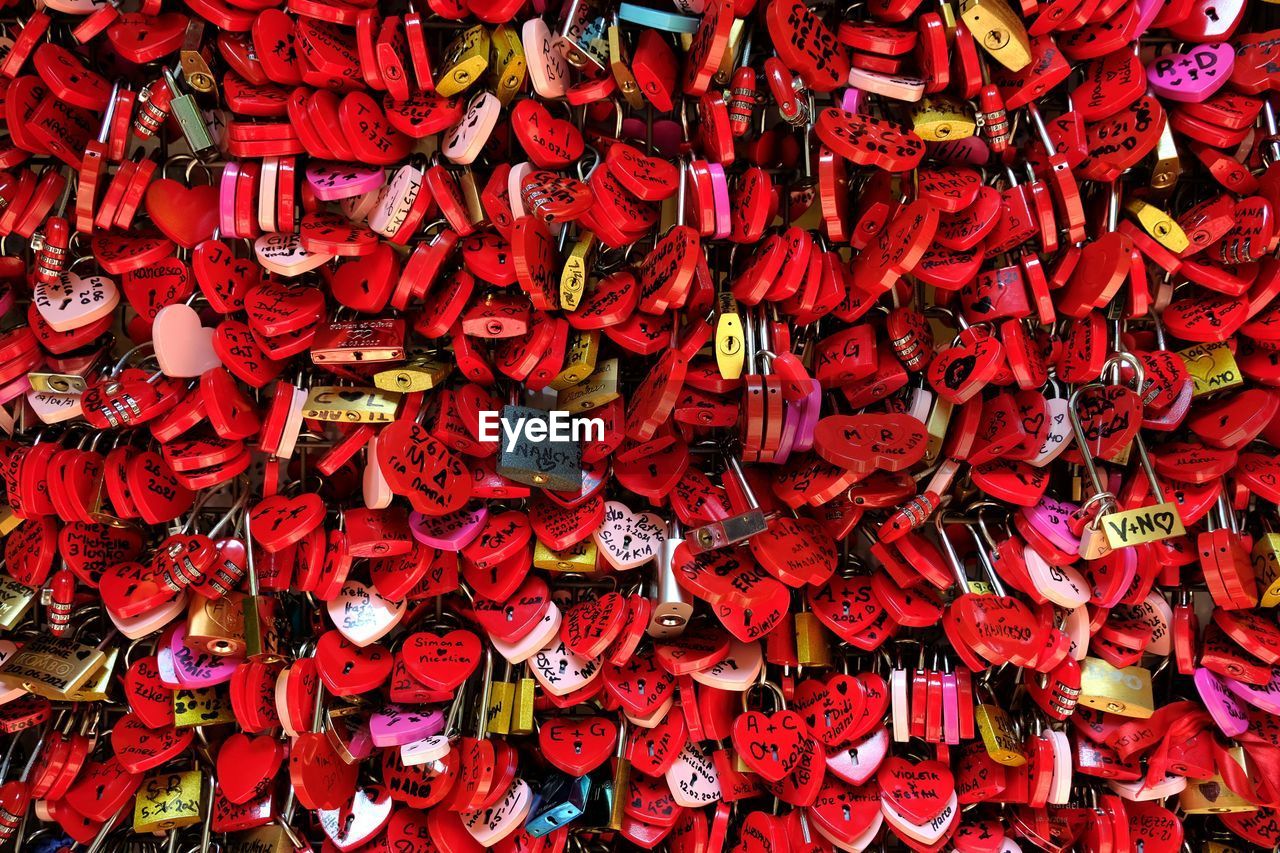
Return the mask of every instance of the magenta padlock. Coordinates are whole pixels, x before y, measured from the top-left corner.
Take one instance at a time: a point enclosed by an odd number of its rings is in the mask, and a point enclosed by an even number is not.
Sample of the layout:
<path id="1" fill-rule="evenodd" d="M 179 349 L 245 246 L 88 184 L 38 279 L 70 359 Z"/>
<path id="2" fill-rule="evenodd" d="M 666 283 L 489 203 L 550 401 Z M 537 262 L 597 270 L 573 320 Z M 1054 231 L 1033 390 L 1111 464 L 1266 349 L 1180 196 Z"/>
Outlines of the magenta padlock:
<path id="1" fill-rule="evenodd" d="M 409 520 L 410 530 L 415 540 L 425 545 L 442 550 L 454 552 L 460 551 L 476 538 L 483 528 L 488 517 L 488 508 L 482 504 L 473 508 L 465 508 L 445 516 L 429 517 L 415 511 L 410 513 Z"/>
<path id="2" fill-rule="evenodd" d="M 445 716 L 439 709 L 421 710 L 392 704 L 388 704 L 371 715 L 369 722 L 369 730 L 372 743 L 375 747 L 386 747 L 399 746 L 421 740 L 443 732 L 445 724 Z"/>

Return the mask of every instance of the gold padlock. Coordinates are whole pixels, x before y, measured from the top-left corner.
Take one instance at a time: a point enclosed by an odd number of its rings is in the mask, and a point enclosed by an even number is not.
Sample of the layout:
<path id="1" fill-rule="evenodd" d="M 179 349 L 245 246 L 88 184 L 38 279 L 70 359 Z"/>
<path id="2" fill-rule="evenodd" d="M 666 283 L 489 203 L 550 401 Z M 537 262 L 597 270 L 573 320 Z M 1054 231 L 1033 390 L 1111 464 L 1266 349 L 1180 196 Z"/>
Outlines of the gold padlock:
<path id="1" fill-rule="evenodd" d="M 505 735 L 510 734 L 510 726 L 515 694 L 515 684 L 512 680 L 512 668 L 510 662 L 505 662 L 504 667 L 504 674 L 502 678 L 493 680 L 490 688 L 488 705 L 486 709 L 487 726 L 490 733 Z"/>
<path id="2" fill-rule="evenodd" d="M 536 691 L 536 680 L 530 675 L 526 664 L 520 664 L 520 675 L 515 682 L 510 727 L 510 735 L 529 735 L 535 731 L 534 712 L 534 706 Z"/>
<path id="3" fill-rule="evenodd" d="M 1125 202 L 1125 209 L 1135 217 L 1143 230 L 1165 248 L 1179 255 L 1189 247 L 1190 241 L 1182 227 L 1165 211 L 1141 199 L 1131 198 Z"/>
<path id="4" fill-rule="evenodd" d="M 119 657 L 120 648 L 113 647 L 107 650 L 101 666 L 91 674 L 88 680 L 80 687 L 66 694 L 65 700 L 75 702 L 105 702 L 108 698 L 108 692 L 115 678 L 115 665 Z"/>
<path id="5" fill-rule="evenodd" d="M 303 408 L 303 417 L 312 420 L 346 423 L 389 423 L 394 419 L 401 397 L 400 393 L 385 391 L 377 387 L 359 386 L 316 386 L 309 389 Z"/>
<path id="6" fill-rule="evenodd" d="M 1183 812 L 1190 814 L 1217 814 L 1256 811 L 1259 806 L 1229 788 L 1219 773 L 1208 779 L 1200 780 L 1188 779 L 1187 785 L 1180 794 L 1179 804 Z M 1226 750 L 1231 759 L 1236 762 L 1248 777 L 1248 757 L 1244 749 L 1238 745 Z"/>
<path id="7" fill-rule="evenodd" d="M 137 833 L 162 832 L 193 825 L 202 820 L 202 776 L 199 770 L 181 771 L 158 771 L 147 776 L 143 781 L 136 796 L 132 830 Z"/>
<path id="8" fill-rule="evenodd" d="M 572 414 L 577 414 L 599 408 L 611 402 L 619 396 L 618 385 L 619 361 L 615 357 L 599 363 L 594 372 L 579 384 L 559 392 L 557 399 L 557 407 Z"/>
<path id="9" fill-rule="evenodd" d="M 1020 71 L 1031 63 L 1030 39 L 1021 18 L 1002 0 L 962 0 L 960 7 L 960 16 L 977 43 L 1000 64 L 1012 71 Z"/>
<path id="10" fill-rule="evenodd" d="M 459 189 L 467 209 L 468 219 L 473 225 L 481 225 L 487 223 L 487 215 L 484 210 L 481 198 L 481 192 L 472 170 L 464 165 L 457 174 Z"/>
<path id="11" fill-rule="evenodd" d="M 188 610 L 187 645 L 217 656 L 230 656 L 243 655 L 246 647 L 245 640 L 243 593 L 232 591 L 221 599 L 211 600 L 201 595 L 192 596 Z"/>
<path id="12" fill-rule="evenodd" d="M 977 124 L 972 107 L 968 103 L 942 95 L 928 95 L 912 108 L 911 119 L 914 132 L 924 140 L 936 142 L 960 140 L 973 136 L 977 128 Z"/>
<path id="13" fill-rule="evenodd" d="M 206 688 L 180 689 L 173 691 L 174 713 L 175 717 L 174 726 L 178 728 L 213 725 L 235 721 L 235 716 L 228 694 L 217 687 L 204 687 Z"/>
<path id="14" fill-rule="evenodd" d="M 0 629 L 9 631 L 22 621 L 37 597 L 37 589 L 25 585 L 8 575 L 0 575 Z"/>
<path id="15" fill-rule="evenodd" d="M 589 272 L 593 264 L 597 239 L 591 231 L 583 231 L 576 241 L 564 263 L 560 279 L 560 300 L 564 311 L 575 311 L 581 301 Z"/>
<path id="16" fill-rule="evenodd" d="M 1178 355 L 1182 358 L 1192 381 L 1192 398 L 1206 394 L 1243 385 L 1243 376 L 1226 341 L 1216 343 L 1203 343 L 1178 351 Z"/>
<path id="17" fill-rule="evenodd" d="M 495 29 L 490 37 L 494 61 L 492 71 L 494 93 L 503 107 L 508 106 L 524 85 L 527 69 L 527 61 L 519 35 L 511 25 L 503 24 Z"/>
<path id="18" fill-rule="evenodd" d="M 1150 671 L 1140 666 L 1134 666 L 1118 669 L 1103 659 L 1087 656 L 1081 663 L 1081 685 L 1079 703 L 1083 705 L 1117 715 L 1141 719 L 1149 718 L 1153 714 L 1154 704 Z"/>
<path id="19" fill-rule="evenodd" d="M 543 570 L 570 573 L 588 573 L 596 570 L 598 557 L 598 548 L 593 539 L 589 538 L 558 551 L 551 549 L 540 540 L 536 541 L 533 562 L 534 567 Z"/>
<path id="20" fill-rule="evenodd" d="M 457 35 L 446 49 L 442 62 L 444 70 L 436 79 L 436 93 L 444 98 L 461 94 L 481 78 L 489 64 L 491 40 L 487 29 L 481 25 L 475 25 Z"/>
<path id="21" fill-rule="evenodd" d="M 800 610 L 795 613 L 793 621 L 796 644 L 797 660 L 800 666 L 812 668 L 830 667 L 832 663 L 831 647 L 826 630 L 816 616 L 808 609 L 807 602 L 802 596 Z"/>
<path id="22" fill-rule="evenodd" d="M 0 666 L 0 682 L 11 688 L 19 688 L 52 700 L 66 700 L 68 696 L 85 685 L 101 668 L 107 657 L 106 652 L 65 637 L 59 639 L 49 635 L 41 635 L 28 642 Z"/>
<path id="23" fill-rule="evenodd" d="M 608 26 L 607 39 L 610 67 L 619 91 L 630 107 L 637 110 L 643 109 L 646 101 L 630 68 L 630 59 L 626 44 L 622 37 L 619 26 L 615 23 Z"/>
<path id="24" fill-rule="evenodd" d="M 992 760 L 999 764 L 1007 766 L 1022 766 L 1027 760 L 1023 747 L 1023 742 L 1010 715 L 998 705 L 988 702 L 975 707 L 974 720 L 984 747 Z"/>
<path id="25" fill-rule="evenodd" d="M 718 295 L 718 315 L 714 339 L 714 350 L 718 369 L 722 377 L 728 380 L 736 380 L 741 376 L 745 361 L 745 348 L 743 324 L 739 314 L 737 301 L 730 292 L 725 291 Z"/>
<path id="26" fill-rule="evenodd" d="M 1172 130 L 1166 117 L 1164 117 L 1160 136 L 1156 146 L 1155 159 L 1150 179 L 1150 187 L 1161 196 L 1167 195 L 1176 185 L 1183 171 L 1181 159 Z"/>
<path id="27" fill-rule="evenodd" d="M 431 356 L 421 356 L 395 368 L 381 371 L 373 375 L 374 385 L 379 389 L 401 393 L 425 391 L 438 386 L 446 380 L 452 370 L 453 362 L 441 360 Z"/>
<path id="28" fill-rule="evenodd" d="M 600 347 L 600 332 L 595 330 L 573 330 L 568 344 L 563 368 L 550 385 L 553 390 L 561 391 L 581 383 L 595 370 Z"/>
<path id="29" fill-rule="evenodd" d="M 1268 532 L 1258 538 L 1252 551 L 1252 562 L 1260 598 L 1259 606 L 1270 609 L 1280 603 L 1280 534 Z"/>

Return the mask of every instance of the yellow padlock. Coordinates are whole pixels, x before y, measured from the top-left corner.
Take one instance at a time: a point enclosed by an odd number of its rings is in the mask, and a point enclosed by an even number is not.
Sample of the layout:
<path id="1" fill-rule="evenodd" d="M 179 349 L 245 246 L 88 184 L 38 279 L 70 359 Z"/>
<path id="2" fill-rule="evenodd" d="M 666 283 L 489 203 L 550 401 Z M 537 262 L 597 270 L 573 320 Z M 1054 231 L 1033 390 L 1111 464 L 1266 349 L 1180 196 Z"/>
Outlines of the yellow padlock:
<path id="1" fill-rule="evenodd" d="M 978 44 L 999 63 L 1012 71 L 1020 71 L 1031 62 L 1030 39 L 1021 18 L 1002 0 L 961 0 L 960 16 Z"/>
<path id="2" fill-rule="evenodd" d="M 445 70 L 436 79 L 436 94 L 445 97 L 451 97 L 462 93 L 479 80 L 488 67 L 491 43 L 490 35 L 483 25 L 475 25 L 457 35 L 446 49 L 442 63 Z"/>
<path id="3" fill-rule="evenodd" d="M 1140 199 L 1133 198 L 1126 200 L 1125 209 L 1135 217 L 1142 229 L 1161 245 L 1175 254 L 1179 254 L 1189 247 L 1190 241 L 1182 227 L 1165 211 Z"/>
<path id="4" fill-rule="evenodd" d="M 960 140 L 973 136 L 976 131 L 977 124 L 972 107 L 966 102 L 940 95 L 928 95 L 912 108 L 911 116 L 913 131 L 925 141 L 939 142 Z"/>

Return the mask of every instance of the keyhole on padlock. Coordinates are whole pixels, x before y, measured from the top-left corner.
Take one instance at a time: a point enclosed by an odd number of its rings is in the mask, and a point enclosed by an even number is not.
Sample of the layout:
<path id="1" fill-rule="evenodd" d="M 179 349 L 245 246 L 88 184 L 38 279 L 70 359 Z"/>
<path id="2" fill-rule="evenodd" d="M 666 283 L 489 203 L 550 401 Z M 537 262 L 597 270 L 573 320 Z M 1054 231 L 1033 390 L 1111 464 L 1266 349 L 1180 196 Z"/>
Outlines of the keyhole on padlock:
<path id="1" fill-rule="evenodd" d="M 770 745 L 770 751 L 772 759 L 775 762 L 779 760 L 778 749 L 776 745 Z"/>
<path id="2" fill-rule="evenodd" d="M 641 678 L 637 680 L 637 693 L 642 696 L 644 696 L 646 691 L 645 692 L 646 684 L 645 679 Z"/>
<path id="3" fill-rule="evenodd" d="M 1219 17 L 1216 11 L 1216 7 L 1209 7 L 1204 11 L 1205 17 L 1214 22 L 1219 22 Z"/>
<path id="4" fill-rule="evenodd" d="M 514 608 L 509 605 L 504 608 L 504 614 L 507 622 L 511 622 L 514 618 Z"/>
<path id="5" fill-rule="evenodd" d="M 343 674 L 345 675 L 350 673 L 354 668 L 354 661 L 348 661 L 343 668 Z"/>
<path id="6" fill-rule="evenodd" d="M 1010 37 L 1007 31 L 999 29 L 991 29 L 986 34 L 984 38 L 984 44 L 988 50 L 998 50 L 1003 48 L 1008 42 Z"/>
<path id="7" fill-rule="evenodd" d="M 579 740 L 575 740 L 573 743 L 574 753 L 577 754 L 581 754 L 583 746 L 583 742 Z"/>
<path id="8" fill-rule="evenodd" d="M 842 805 L 843 819 L 846 821 L 850 821 L 852 816 L 851 807 L 847 804 Z"/>
<path id="9" fill-rule="evenodd" d="M 567 669 L 568 663 L 567 659 L 561 659 L 559 663 L 559 670 L 562 675 Z"/>
<path id="10" fill-rule="evenodd" d="M 622 545 L 622 548 L 625 550 L 629 549 L 631 542 L 633 538 L 630 534 L 624 534 Z"/>

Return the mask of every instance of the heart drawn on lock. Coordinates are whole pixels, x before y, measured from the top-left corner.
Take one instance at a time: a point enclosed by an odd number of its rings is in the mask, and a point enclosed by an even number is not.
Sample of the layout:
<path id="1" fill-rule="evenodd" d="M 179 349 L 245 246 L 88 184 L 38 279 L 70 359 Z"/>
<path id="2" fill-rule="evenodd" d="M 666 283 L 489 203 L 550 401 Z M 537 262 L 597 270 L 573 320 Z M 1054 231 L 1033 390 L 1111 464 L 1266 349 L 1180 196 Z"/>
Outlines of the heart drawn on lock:
<path id="1" fill-rule="evenodd" d="M 161 682 L 156 655 L 148 655 L 133 662 L 123 677 L 123 685 L 129 708 L 146 727 L 155 728 L 171 725 L 174 721 L 173 692 Z"/>
<path id="2" fill-rule="evenodd" d="M 749 710 L 735 720 L 732 732 L 732 738 L 735 750 L 745 764 L 767 781 L 778 783 L 801 764 L 809 734 L 802 717 L 796 711 L 780 711 L 770 714 Z"/>
<path id="3" fill-rule="evenodd" d="M 916 824 L 925 824 L 934 819 L 946 809 L 948 801 L 955 793 L 954 779 L 948 765 L 936 760 L 928 760 L 913 764 L 902 757 L 892 756 L 883 762 L 877 774 L 881 799 L 894 806 L 896 810 Z"/>
<path id="4" fill-rule="evenodd" d="M 196 281 L 210 305 L 220 313 L 229 313 L 243 309 L 245 294 L 261 282 L 261 267 L 248 258 L 237 258 L 227 244 L 220 240 L 211 239 L 200 242 L 192 253 L 191 270 Z"/>
<path id="5" fill-rule="evenodd" d="M 152 327 L 152 336 L 156 357 L 164 374 L 171 377 L 192 378 L 223 365 L 213 346 L 214 328 L 203 326 L 196 311 L 188 305 L 177 304 L 164 306 L 158 312 Z"/>
<path id="6" fill-rule="evenodd" d="M 65 332 L 92 324 L 99 319 L 112 313 L 120 302 L 120 293 L 114 281 L 102 275 L 82 276 L 74 272 L 63 272 L 53 283 L 37 282 L 31 299 L 44 320 L 54 331 Z"/>
<path id="7" fill-rule="evenodd" d="M 111 728 L 110 741 L 113 752 L 123 768 L 132 773 L 141 773 L 159 766 L 180 754 L 189 746 L 194 736 L 193 729 L 178 729 L 168 726 L 153 729 L 146 726 L 135 713 L 127 713 Z"/>
<path id="8" fill-rule="evenodd" d="M 603 764 L 614 752 L 618 736 L 618 728 L 613 720 L 604 716 L 585 717 L 555 717 L 541 724 L 538 729 L 538 741 L 544 757 L 557 768 L 574 776 L 584 776 Z"/>
<path id="9" fill-rule="evenodd" d="M 1001 346 L 990 334 L 978 327 L 973 327 L 960 332 L 954 345 L 937 353 L 926 370 L 926 376 L 931 387 L 944 399 L 954 404 L 967 402 L 992 380 L 1002 364 L 1003 354 Z"/>
<path id="10" fill-rule="evenodd" d="M 452 691 L 472 674 L 481 661 L 482 653 L 481 643 L 478 637 L 470 631 L 458 629 L 448 632 L 442 636 L 431 632 L 417 632 L 406 638 L 401 649 L 406 668 L 413 677 L 430 688 L 443 691 Z"/>
<path id="11" fill-rule="evenodd" d="M 203 185 L 188 187 L 175 180 L 163 178 L 152 182 L 147 189 L 145 196 L 145 205 L 149 218 L 164 235 L 185 249 L 193 249 L 203 241 L 212 238 L 219 224 L 219 189 L 213 186 Z"/>
<path id="12" fill-rule="evenodd" d="M 231 803 L 242 804 L 263 795 L 268 789 L 285 758 L 285 745 L 275 738 L 267 735 L 251 737 L 239 731 L 227 737 L 218 753 L 216 763 L 219 789 Z"/>
<path id="13" fill-rule="evenodd" d="M 137 562 L 122 562 L 111 566 L 104 571 L 99 581 L 99 593 L 108 611 L 124 619 L 139 616 L 170 601 L 181 593 L 164 583 L 159 575 L 149 567 Z"/>
<path id="14" fill-rule="evenodd" d="M 810 678 L 800 683 L 796 688 L 792 705 L 801 716 L 809 732 L 828 747 L 836 747 L 848 740 L 849 734 L 860 719 L 866 706 L 866 694 L 861 682 L 849 675 L 837 674 L 826 681 L 816 678 Z"/>
<path id="15" fill-rule="evenodd" d="M 364 647 L 376 642 L 392 630 L 404 616 L 406 608 L 405 601 L 393 601 L 386 598 L 374 588 L 359 581 L 348 579 L 337 596 L 327 603 L 327 610 L 330 618 L 338 631 L 355 646 Z"/>
<path id="16" fill-rule="evenodd" d="M 808 813 L 816 823 L 828 832 L 847 841 L 862 833 L 862 828 L 872 824 L 879 815 L 880 807 L 879 793 L 875 785 L 855 787 L 840 779 L 828 776 L 822 784 L 815 804 L 809 808 Z"/>
<path id="17" fill-rule="evenodd" d="M 1147 79 L 1152 90 L 1167 101 L 1188 102 L 1202 102 L 1224 85 L 1230 77 L 1235 64 L 1235 49 L 1231 44 L 1219 43 L 1198 45 L 1186 53 L 1175 53 L 1159 56 L 1147 67 Z"/>

